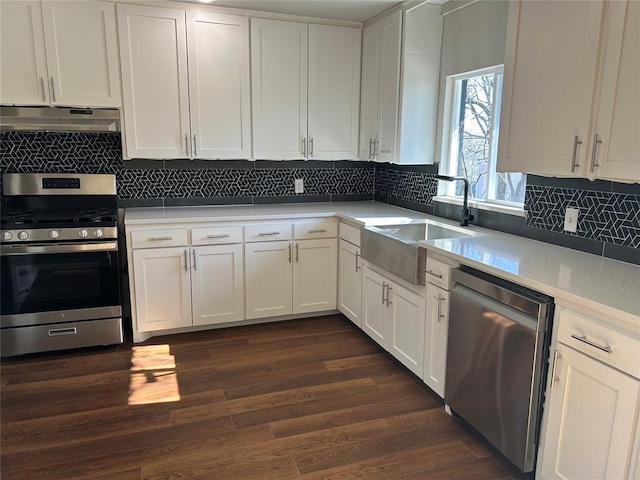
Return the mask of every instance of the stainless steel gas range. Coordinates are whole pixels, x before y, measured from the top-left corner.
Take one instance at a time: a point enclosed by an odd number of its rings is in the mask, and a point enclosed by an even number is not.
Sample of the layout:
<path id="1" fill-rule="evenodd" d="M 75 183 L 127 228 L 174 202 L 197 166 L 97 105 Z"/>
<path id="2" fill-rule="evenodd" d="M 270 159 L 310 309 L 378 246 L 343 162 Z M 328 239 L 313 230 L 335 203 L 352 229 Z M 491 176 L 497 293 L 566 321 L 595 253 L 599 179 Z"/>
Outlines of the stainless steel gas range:
<path id="1" fill-rule="evenodd" d="M 115 176 L 98 174 L 5 174 L 2 178 L 2 211 L 0 217 L 0 262 L 1 266 L 0 329 L 0 355 L 4 357 L 39 352 L 90 346 L 122 343 L 123 337 L 118 260 L 117 231 L 117 204 Z"/>

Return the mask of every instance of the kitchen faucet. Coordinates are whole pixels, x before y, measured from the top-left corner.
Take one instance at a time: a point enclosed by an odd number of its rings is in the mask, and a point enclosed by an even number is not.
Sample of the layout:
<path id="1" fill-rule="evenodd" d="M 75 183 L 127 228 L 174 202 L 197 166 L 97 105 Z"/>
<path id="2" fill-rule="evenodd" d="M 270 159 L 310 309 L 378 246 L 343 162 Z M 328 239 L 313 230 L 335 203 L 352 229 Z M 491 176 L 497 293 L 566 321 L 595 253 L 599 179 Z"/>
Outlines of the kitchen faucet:
<path id="1" fill-rule="evenodd" d="M 460 226 L 468 226 L 469 222 L 474 220 L 474 216 L 472 215 L 468 206 L 468 201 L 469 181 L 464 177 L 455 177 L 440 175 L 435 175 L 435 178 L 440 180 L 453 181 L 459 180 L 464 182 L 464 195 L 463 206 L 461 210 Z"/>

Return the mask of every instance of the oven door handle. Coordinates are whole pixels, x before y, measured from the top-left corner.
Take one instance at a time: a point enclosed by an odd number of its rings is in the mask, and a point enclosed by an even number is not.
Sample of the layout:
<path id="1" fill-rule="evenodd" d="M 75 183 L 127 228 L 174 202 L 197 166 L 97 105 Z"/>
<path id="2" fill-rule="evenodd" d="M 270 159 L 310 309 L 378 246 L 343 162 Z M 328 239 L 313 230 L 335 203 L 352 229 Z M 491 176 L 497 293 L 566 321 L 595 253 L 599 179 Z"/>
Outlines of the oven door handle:
<path id="1" fill-rule="evenodd" d="M 65 253 L 79 253 L 98 252 L 117 251 L 117 241 L 111 242 L 75 243 L 60 243 L 28 245 L 3 245 L 0 249 L 1 256 L 8 255 L 21 255 L 42 254 Z"/>

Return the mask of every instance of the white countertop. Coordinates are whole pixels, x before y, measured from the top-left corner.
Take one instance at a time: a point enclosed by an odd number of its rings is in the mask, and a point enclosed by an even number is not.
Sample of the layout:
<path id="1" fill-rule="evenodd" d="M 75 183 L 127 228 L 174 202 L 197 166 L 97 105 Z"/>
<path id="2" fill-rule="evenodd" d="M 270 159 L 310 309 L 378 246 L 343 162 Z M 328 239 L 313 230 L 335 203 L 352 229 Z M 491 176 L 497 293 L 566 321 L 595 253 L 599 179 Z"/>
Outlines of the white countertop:
<path id="1" fill-rule="evenodd" d="M 457 260 L 462 263 L 540 291 L 556 298 L 572 302 L 587 309 L 593 309 L 603 315 L 612 314 L 625 323 L 625 327 L 640 336 L 640 266 L 634 265 L 538 241 L 473 226 L 469 228 L 482 235 L 471 237 L 425 241 L 418 242 L 420 246 Z M 452 225 L 458 225 L 454 222 L 414 211 L 377 202 L 345 202 L 339 203 L 289 204 L 260 205 L 132 208 L 126 210 L 125 225 L 129 227 L 141 225 L 171 223 L 194 223 L 218 221 L 245 221 L 337 216 L 357 226 L 408 223 L 414 220 L 429 219 Z"/>

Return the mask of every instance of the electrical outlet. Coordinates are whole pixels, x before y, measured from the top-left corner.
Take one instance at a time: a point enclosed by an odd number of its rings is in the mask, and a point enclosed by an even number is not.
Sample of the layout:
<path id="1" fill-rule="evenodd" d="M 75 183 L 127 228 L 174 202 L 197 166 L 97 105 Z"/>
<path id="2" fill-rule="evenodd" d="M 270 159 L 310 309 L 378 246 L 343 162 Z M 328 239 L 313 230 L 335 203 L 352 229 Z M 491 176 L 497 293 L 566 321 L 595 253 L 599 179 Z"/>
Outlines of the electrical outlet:
<path id="1" fill-rule="evenodd" d="M 574 234 L 577 230 L 578 219 L 579 213 L 579 209 L 575 208 L 568 207 L 566 210 L 564 224 L 564 231 L 573 232 Z"/>
<path id="2" fill-rule="evenodd" d="M 303 179 L 295 179 L 294 182 L 295 193 L 297 194 L 301 194 L 304 193 L 304 184 Z"/>

